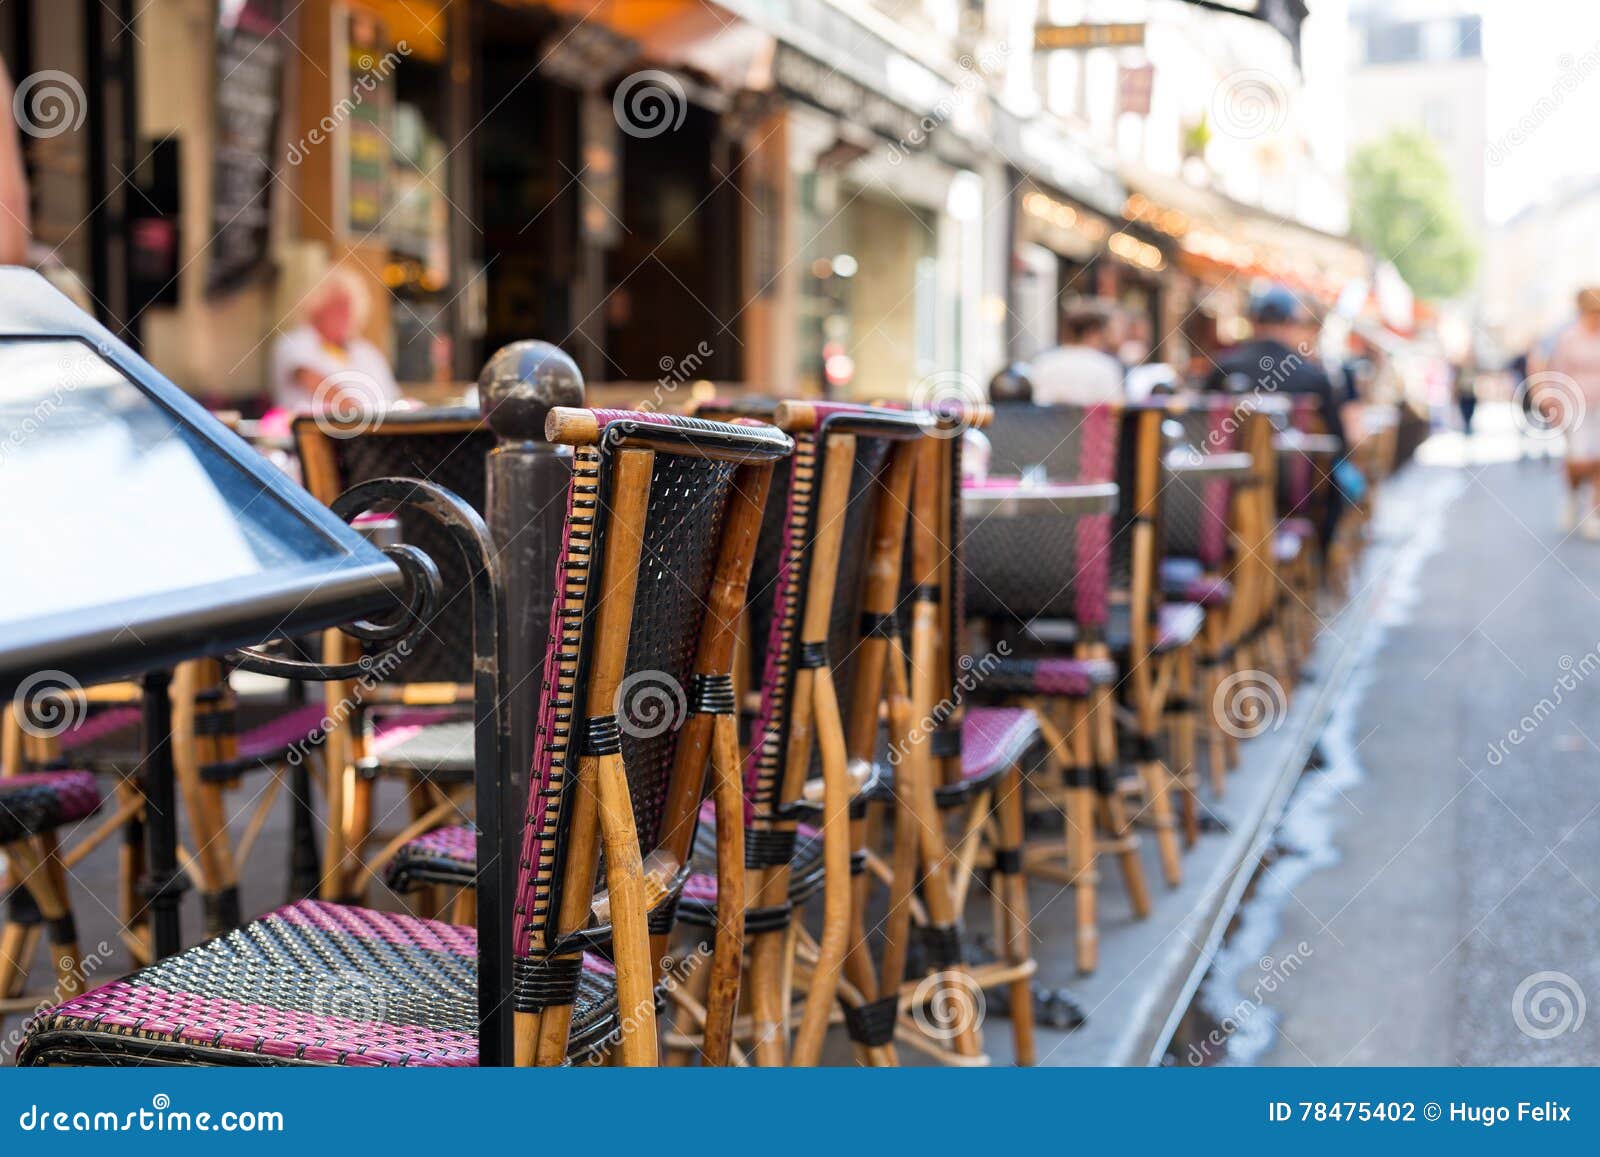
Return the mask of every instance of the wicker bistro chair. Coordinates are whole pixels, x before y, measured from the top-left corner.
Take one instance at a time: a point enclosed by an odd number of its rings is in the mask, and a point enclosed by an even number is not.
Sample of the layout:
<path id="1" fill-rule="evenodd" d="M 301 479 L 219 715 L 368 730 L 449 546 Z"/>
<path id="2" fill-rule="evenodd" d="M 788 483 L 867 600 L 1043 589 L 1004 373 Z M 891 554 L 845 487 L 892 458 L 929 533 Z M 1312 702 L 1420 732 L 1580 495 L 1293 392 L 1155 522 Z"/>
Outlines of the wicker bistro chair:
<path id="1" fill-rule="evenodd" d="M 1180 430 L 1181 445 L 1173 448 L 1164 482 L 1162 586 L 1165 595 L 1197 604 L 1205 610 L 1195 673 L 1180 671 L 1180 694 L 1193 697 L 1197 689 L 1211 710 L 1204 714 L 1211 788 L 1219 796 L 1225 791 L 1226 771 L 1237 763 L 1239 735 L 1246 731 L 1231 718 L 1229 689 L 1241 679 L 1258 682 L 1272 669 L 1276 680 L 1289 666 L 1275 611 L 1278 582 L 1270 529 L 1274 518 L 1272 497 L 1276 471 L 1271 422 L 1254 398 L 1208 397 L 1169 400 L 1164 409 L 1164 425 Z M 1247 454 L 1251 466 L 1241 478 L 1209 477 L 1191 481 L 1180 467 L 1229 454 Z M 1194 735 L 1189 727 L 1174 730 L 1174 760 L 1189 786 L 1185 804 L 1196 799 L 1192 780 L 1197 771 Z M 1194 839 L 1197 808 L 1185 810 L 1185 832 Z"/>
<path id="2" fill-rule="evenodd" d="M 238 880 L 287 778 L 297 775 L 302 763 L 319 763 L 323 706 L 275 702 L 240 711 L 222 663 L 203 659 L 180 665 L 173 678 L 173 729 L 169 740 L 194 845 L 185 865 L 200 894 L 207 934 L 226 932 L 241 923 Z M 119 830 L 123 836 L 120 889 L 123 936 L 135 961 L 148 962 L 150 949 L 139 929 L 146 907 L 137 889 L 143 867 L 141 770 L 145 759 L 141 741 L 142 689 L 134 683 L 113 683 L 86 688 L 76 700 L 72 725 L 57 735 L 27 737 L 6 764 L 46 771 L 68 767 L 89 771 L 114 783 L 117 805 L 90 834 L 77 841 L 65 860 L 68 868 Z M 315 891 L 319 877 L 309 816 L 295 815 L 288 888 L 291 898 Z M 238 786 L 245 775 L 261 770 L 270 774 L 249 804 L 249 814 L 237 839 L 230 829 L 225 791 Z M 304 789 L 292 792 L 297 810 L 308 806 Z"/>
<path id="3" fill-rule="evenodd" d="M 871 795 L 893 806 L 893 842 L 889 860 L 859 878 L 855 919 L 867 912 L 865 884 L 874 874 L 887 880 L 889 898 L 876 985 L 862 953 L 853 954 L 846 975 L 859 991 L 882 994 L 847 1019 L 852 1035 L 870 1042 L 898 1017 L 898 1039 L 943 1062 L 968 1065 L 984 1062 L 978 992 L 999 988 L 1009 990 L 1015 1061 L 1034 1063 L 1032 977 L 1037 970 L 1029 944 L 1028 907 L 1022 868 L 1023 811 L 1020 761 L 1040 740 L 1039 722 L 1028 708 L 966 705 L 965 698 L 975 679 L 964 645 L 961 465 L 964 429 L 986 426 L 991 412 L 985 406 L 935 414 L 937 436 L 918 442 L 910 505 L 897 501 L 899 519 L 879 516 L 876 554 L 896 548 L 895 534 L 908 543 L 901 585 L 875 570 L 866 591 L 864 615 L 874 628 L 862 645 L 865 670 L 883 672 L 888 708 L 889 766 Z M 977 874 L 979 847 L 989 829 L 997 960 L 967 962 L 961 944 L 961 915 Z M 851 722 L 852 748 L 865 751 L 878 738 L 877 695 L 858 694 Z M 915 918 L 926 975 L 907 982 L 908 934 Z M 870 855 L 878 841 L 864 818 L 857 852 Z M 872 662 L 869 647 L 887 661 Z"/>
<path id="4" fill-rule="evenodd" d="M 863 1062 L 893 1063 L 894 1006 L 876 1005 L 880 988 L 864 967 L 864 927 L 858 906 L 867 794 L 877 773 L 874 750 L 887 654 L 873 645 L 884 617 L 865 610 L 874 581 L 897 591 L 915 445 L 931 421 L 925 415 L 850 404 L 740 400 L 701 403 L 700 414 L 765 414 L 796 439 L 791 469 L 780 473 L 761 532 L 748 606 L 746 658 L 759 699 L 744 764 L 746 897 L 743 922 L 749 946 L 747 1034 L 755 1064 L 817 1065 L 836 998 L 842 995 L 846 1027 Z M 684 923 L 723 927 L 733 902 L 714 881 L 704 836 L 680 913 Z M 795 911 L 821 891 L 821 937 L 812 943 Z M 799 973 L 807 996 L 791 1041 L 791 975 Z M 870 730 L 851 723 L 870 717 Z M 708 1015 L 718 995 L 707 997 Z"/>
<path id="5" fill-rule="evenodd" d="M 7 1014 L 36 1006 L 38 1000 L 24 995 L 27 973 L 42 933 L 47 931 L 58 996 L 73 996 L 84 991 L 83 965 L 66 877 L 66 864 L 60 843 L 60 832 L 99 812 L 103 801 L 93 773 L 80 769 L 39 772 L 11 772 L 0 776 L 0 854 L 7 868 L 0 894 L 7 898 L 7 915 L 0 927 L 0 1022 Z"/>
<path id="6" fill-rule="evenodd" d="M 576 446 L 538 725 L 511 915 L 514 1052 L 518 1064 L 558 1064 L 613 1048 L 624 1064 L 654 1063 L 657 972 L 649 956 L 650 912 L 666 909 L 683 876 L 660 853 L 676 836 L 669 816 L 704 771 L 669 728 L 656 733 L 665 740 L 627 752 L 618 713 L 627 650 L 641 640 L 661 663 L 688 678 L 697 648 L 714 583 L 738 578 L 718 564 L 719 534 L 755 521 L 742 507 L 761 504 L 760 472 L 792 448 L 779 432 L 656 415 L 557 409 L 549 413 L 549 441 Z M 474 928 L 305 900 L 42 1014 L 30 1022 L 19 1058 L 24 1063 L 183 1063 L 249 1065 L 470 1065 L 478 1062 L 478 1017 L 503 1001 L 478 993 L 478 943 Z M 495 583 L 487 536 L 480 522 L 474 584 L 476 650 L 484 653 L 485 587 Z M 738 765 L 727 757 L 731 733 L 726 723 L 716 730 L 724 757 L 710 760 L 724 782 L 718 798 L 737 806 Z M 479 743 L 497 731 L 487 686 L 475 697 Z M 695 687 L 701 698 L 726 708 L 725 680 Z M 487 622 L 514 621 L 490 608 Z"/>
<path id="7" fill-rule="evenodd" d="M 384 875 L 388 861 L 407 840 L 444 822 L 465 818 L 474 760 L 469 707 L 472 673 L 469 578 L 433 523 L 403 508 L 398 513 L 400 536 L 439 559 L 443 596 L 419 645 L 379 680 L 333 682 L 325 689 L 327 717 L 340 723 L 323 738 L 331 773 L 327 785 L 330 819 L 322 885 L 324 899 L 353 900 Z M 327 504 L 351 486 L 386 475 L 426 479 L 447 487 L 481 514 L 486 508 L 486 461 L 497 438 L 475 408 L 392 411 L 374 423 L 369 417 L 304 416 L 294 422 L 294 436 L 308 490 Z M 395 777 L 408 783 L 409 823 L 392 838 L 384 840 L 372 829 L 375 780 Z M 353 642 L 339 631 L 329 631 L 323 637 L 324 655 L 337 660 L 355 657 Z M 366 847 L 381 840 L 381 848 L 367 856 Z"/>
<path id="8" fill-rule="evenodd" d="M 1162 757 L 1160 742 L 1167 718 L 1193 720 L 1194 704 L 1178 688 L 1179 674 L 1190 661 L 1203 614 L 1194 604 L 1164 600 L 1159 589 L 1161 414 L 1153 407 L 1079 407 L 1000 403 L 989 431 L 992 474 L 1044 472 L 1048 479 L 1071 482 L 1117 481 L 1121 492 L 1117 516 L 1090 516 L 1062 526 L 1059 518 L 991 520 L 969 527 L 966 542 L 968 615 L 986 625 L 991 645 L 1009 641 L 1013 653 L 989 671 L 978 692 L 1032 706 L 1052 748 L 1069 753 L 1071 772 L 1061 809 L 1069 818 L 1069 832 L 1093 830 L 1085 811 L 1098 812 L 1107 841 L 1080 840 L 1028 850 L 1028 869 L 1075 884 L 1080 928 L 1091 929 L 1098 852 L 1117 854 L 1134 910 L 1142 916 L 1150 909 L 1139 856 L 1120 798 L 1115 698 L 1123 699 L 1129 722 L 1127 746 L 1143 796 L 1142 815 L 1153 827 L 1164 878 L 1175 887 L 1183 875 L 1170 789 L 1180 782 Z M 1097 961 L 1097 938 L 1079 946 L 1079 967 L 1092 969 Z M 1067 860 L 1064 873 L 1055 866 L 1064 850 Z"/>
<path id="9" fill-rule="evenodd" d="M 1119 534 L 1112 515 L 1040 514 L 972 521 L 963 528 L 966 613 L 984 627 L 982 677 L 972 692 L 977 700 L 1025 705 L 1035 713 L 1060 772 L 1061 787 L 1043 792 L 1064 823 L 1062 841 L 1030 839 L 1023 855 L 1027 872 L 1071 885 L 1075 899 L 1075 948 L 1079 971 L 1090 972 L 1098 965 L 1098 857 L 1116 855 L 1135 916 L 1148 916 L 1150 902 L 1139 845 L 1118 783 L 1115 696 L 1119 667 L 1110 647 L 1114 640 L 1127 661 L 1129 612 L 1112 601 L 1113 590 L 1131 598 L 1132 532 L 1126 524 Z M 1118 470 L 1123 426 L 1132 421 L 1114 408 L 997 404 L 990 430 L 992 472 L 1015 477 L 1043 467 L 1053 480 L 1086 483 L 1122 480 L 1125 510 L 1132 462 Z M 1165 786 L 1149 766 L 1143 770 L 1165 856 L 1177 858 Z"/>
<path id="10" fill-rule="evenodd" d="M 636 618 L 622 686 L 621 756 L 630 768 L 677 759 L 661 828 L 661 855 L 649 878 L 657 894 L 651 922 L 651 960 L 664 961 L 675 904 L 699 893 L 742 895 L 742 801 L 733 680 L 734 650 L 771 473 L 769 462 L 758 462 L 736 475 L 719 530 L 710 510 L 687 507 L 671 516 L 652 517 L 643 546 L 646 563 L 678 575 L 686 536 L 711 534 L 716 566 L 704 596 L 688 576 L 663 586 L 655 597 L 675 597 L 681 604 L 666 619 L 689 618 L 701 624 L 698 651 L 662 655 L 657 618 Z M 387 882 L 396 891 L 427 885 L 470 889 L 477 869 L 477 835 L 470 824 L 449 824 L 405 842 L 387 867 Z M 737 921 L 719 928 L 706 986 L 738 992 L 743 935 Z M 707 800 L 707 825 L 699 829 L 694 822 L 707 759 L 731 770 L 734 824 L 715 825 L 715 814 L 731 805 L 728 798 Z M 696 470 L 706 472 L 706 465 L 689 458 L 674 462 L 685 478 L 661 478 L 661 501 L 693 502 Z M 706 1026 L 704 1055 L 709 1063 L 725 1064 L 731 1049 L 731 1016 Z M 705 876 L 684 878 L 679 870 L 691 857 L 710 866 Z M 635 414 L 631 421 L 676 421 Z M 725 938 L 736 930 L 742 938 L 730 945 Z M 718 855 L 718 847 L 731 842 L 729 853 Z M 721 500 L 713 490 L 709 507 Z"/>
<path id="11" fill-rule="evenodd" d="M 71 847 L 58 851 L 61 869 L 68 870 L 104 842 L 120 835 L 118 899 L 123 941 L 135 961 L 148 960 L 147 905 L 138 888 L 144 868 L 143 822 L 145 801 L 138 781 L 140 712 L 137 685 L 120 683 L 91 686 L 74 692 L 71 705 L 57 699 L 41 703 L 48 726 L 23 728 L 20 704 L 0 710 L 0 782 L 6 776 L 85 772 L 113 784 L 114 809 L 96 811 L 97 820 L 89 830 L 74 829 Z M 31 892 L 19 886 L 0 887 L 0 896 L 6 900 L 6 914 L 0 925 L 0 970 L 7 970 L 7 983 L 0 986 L 0 1021 L 9 1009 L 31 1007 L 22 997 L 29 969 L 46 932 L 45 919 Z M 71 724 L 55 735 L 62 722 Z"/>

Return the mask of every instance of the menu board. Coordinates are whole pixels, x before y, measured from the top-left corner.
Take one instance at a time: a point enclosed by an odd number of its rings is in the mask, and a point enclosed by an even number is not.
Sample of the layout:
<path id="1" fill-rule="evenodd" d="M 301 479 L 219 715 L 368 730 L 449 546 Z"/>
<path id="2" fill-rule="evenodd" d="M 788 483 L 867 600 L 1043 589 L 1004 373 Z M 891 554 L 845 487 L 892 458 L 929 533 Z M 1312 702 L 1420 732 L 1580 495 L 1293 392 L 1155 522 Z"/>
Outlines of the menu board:
<path id="1" fill-rule="evenodd" d="M 266 266 L 269 257 L 270 191 L 274 167 L 284 48 L 278 29 L 281 0 L 218 0 L 214 102 L 215 127 L 212 184 L 212 237 L 208 247 L 207 293 L 226 293 L 254 279 Z"/>
<path id="2" fill-rule="evenodd" d="M 347 63 L 353 96 L 347 107 L 346 230 L 359 240 L 385 228 L 388 191 L 386 181 L 390 164 L 390 94 L 386 80 L 393 61 L 381 23 L 371 14 L 354 8 L 348 16 Z"/>

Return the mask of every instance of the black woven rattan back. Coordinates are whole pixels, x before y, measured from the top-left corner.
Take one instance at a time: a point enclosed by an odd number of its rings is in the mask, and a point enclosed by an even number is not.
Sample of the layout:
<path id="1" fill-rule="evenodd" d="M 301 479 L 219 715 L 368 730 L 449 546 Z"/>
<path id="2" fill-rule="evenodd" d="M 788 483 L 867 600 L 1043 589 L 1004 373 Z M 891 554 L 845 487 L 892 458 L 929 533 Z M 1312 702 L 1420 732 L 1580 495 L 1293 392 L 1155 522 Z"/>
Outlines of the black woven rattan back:
<path id="1" fill-rule="evenodd" d="M 598 732 L 585 740 L 585 730 L 614 715 L 641 851 L 647 855 L 661 844 L 679 740 L 693 690 L 693 671 L 738 466 L 726 456 L 705 456 L 691 443 L 655 445 L 622 680 L 607 713 L 587 721 L 591 652 L 601 642 L 590 636 L 606 585 L 603 567 L 614 506 L 621 501 L 612 467 L 620 448 L 630 444 L 629 428 L 658 422 L 685 431 L 774 439 L 787 451 L 788 441 L 774 431 L 747 434 L 725 425 L 614 411 L 591 411 L 609 425 L 599 445 L 576 449 L 563 542 L 559 600 L 553 611 L 519 871 L 516 948 L 520 957 L 551 949 L 551 921 L 560 910 L 579 750 L 585 743 L 604 743 Z M 538 992 L 519 992 L 519 1007 L 526 1009 L 539 1001 Z"/>
<path id="2" fill-rule="evenodd" d="M 746 790 L 758 817 L 768 817 L 784 801 L 777 799 L 784 779 L 800 618 L 804 612 L 807 551 L 823 513 L 815 508 L 814 484 L 824 467 L 824 446 L 812 435 L 800 435 L 789 470 L 779 470 L 768 505 L 750 588 L 750 667 L 755 686 L 763 688 L 761 708 L 752 733 L 746 768 Z M 861 637 L 861 606 L 867 550 L 873 531 L 880 478 L 892 444 L 887 440 L 858 435 L 844 520 L 843 543 L 830 621 L 828 654 L 840 703 L 849 703 L 854 655 Z"/>
<path id="3" fill-rule="evenodd" d="M 419 411 L 388 419 L 368 430 L 345 432 L 333 426 L 327 434 L 310 418 L 297 420 L 295 430 L 303 461 L 308 453 L 307 440 L 319 438 L 331 456 L 336 477 L 333 495 L 376 477 L 421 478 L 450 489 L 481 514 L 486 509 L 486 461 L 497 440 L 491 430 L 480 424 L 474 411 L 453 408 L 447 411 Z M 421 641 L 389 677 L 393 682 L 470 684 L 472 677 L 472 626 L 469 584 L 458 552 L 435 522 L 404 508 L 398 514 L 402 541 L 420 548 L 436 561 L 442 576 L 442 597 Z"/>
<path id="4" fill-rule="evenodd" d="M 678 739 L 686 713 L 694 663 L 735 467 L 733 463 L 656 453 L 624 680 L 617 696 L 616 711 L 634 811 L 643 850 L 647 853 L 659 843 L 665 802 Z"/>
<path id="5" fill-rule="evenodd" d="M 968 520 L 962 533 L 967 611 L 970 616 L 1020 624 L 1037 618 L 1068 619 L 1095 630 L 1105 623 L 1110 586 L 1120 577 L 1125 583 L 1131 535 L 1115 533 L 1112 515 L 1035 514 L 1009 518 L 996 516 Z M 1118 477 L 1121 415 L 1109 406 L 1040 406 L 1024 403 L 1005 403 L 995 406 L 995 418 L 987 432 L 991 444 L 990 475 L 1002 478 L 1043 466 L 1050 482 L 1106 482 Z"/>

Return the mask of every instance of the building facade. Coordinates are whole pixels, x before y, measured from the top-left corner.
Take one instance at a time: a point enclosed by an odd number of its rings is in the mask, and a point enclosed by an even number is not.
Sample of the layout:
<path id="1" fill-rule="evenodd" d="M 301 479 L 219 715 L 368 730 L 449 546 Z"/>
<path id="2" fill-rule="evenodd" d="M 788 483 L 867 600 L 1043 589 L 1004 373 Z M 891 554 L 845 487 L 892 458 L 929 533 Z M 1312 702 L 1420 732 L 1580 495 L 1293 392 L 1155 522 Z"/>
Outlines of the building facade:
<path id="1" fill-rule="evenodd" d="M 1247 16 L 1173 0 L 1087 6 L 1068 0 L 880 0 L 616 0 L 598 5 L 569 0 L 148 0 L 121 20 L 99 0 L 26 0 L 0 30 L 0 48 L 16 74 L 55 68 L 79 79 L 95 116 L 56 135 L 26 140 L 40 241 L 82 276 L 100 312 L 187 390 L 224 404 L 260 399 L 272 342 L 328 267 L 355 269 L 373 290 L 367 328 L 410 393 L 427 401 L 459 392 L 498 345 L 537 336 L 567 347 L 603 396 L 672 404 L 679 391 L 734 387 L 867 398 L 906 397 L 942 375 L 980 384 L 1005 363 L 1052 344 L 1063 297 L 1113 298 L 1147 323 L 1153 351 L 1177 363 L 1231 335 L 1244 294 L 1260 278 L 1286 279 L 1326 301 L 1360 260 L 1346 242 L 1300 54 L 1304 6 L 1278 0 Z M 1264 128 L 1254 117 L 1253 81 L 1267 94 Z"/>

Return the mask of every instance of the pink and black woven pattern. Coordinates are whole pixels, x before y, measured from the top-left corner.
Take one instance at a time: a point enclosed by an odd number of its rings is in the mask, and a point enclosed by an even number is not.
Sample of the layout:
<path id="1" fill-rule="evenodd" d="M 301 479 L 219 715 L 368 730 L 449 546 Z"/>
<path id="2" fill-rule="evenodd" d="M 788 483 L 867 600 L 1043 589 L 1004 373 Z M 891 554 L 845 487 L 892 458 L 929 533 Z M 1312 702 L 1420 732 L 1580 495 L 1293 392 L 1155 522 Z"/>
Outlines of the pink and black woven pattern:
<path id="1" fill-rule="evenodd" d="M 0 778 L 0 844 L 45 833 L 95 814 L 101 805 L 101 795 L 91 773 L 82 771 L 57 771 L 19 774 Z"/>
<path id="2" fill-rule="evenodd" d="M 1191 482 L 1179 475 L 1165 479 L 1161 498 L 1165 554 L 1196 559 L 1209 571 L 1224 568 L 1228 561 L 1228 533 L 1233 484 L 1224 478 Z M 1225 398 L 1213 398 L 1205 404 L 1173 412 L 1168 419 L 1183 427 L 1185 443 L 1197 454 L 1229 453 L 1238 450 L 1241 419 L 1233 403 Z"/>
<path id="3" fill-rule="evenodd" d="M 385 872 L 386 884 L 395 891 L 403 893 L 424 885 L 470 886 L 475 882 L 477 829 L 472 824 L 455 824 L 434 829 L 403 844 L 389 863 Z"/>
<path id="4" fill-rule="evenodd" d="M 30 1021 L 18 1057 L 22 1064 L 69 1063 L 388 1066 L 469 1066 L 477 1064 L 476 930 L 403 915 L 304 901 L 278 910 L 234 932 L 62 1004 Z M 610 965 L 597 958 L 586 958 L 573 1023 L 574 1052 L 594 1047 L 615 1025 L 615 997 Z"/>
<path id="5" fill-rule="evenodd" d="M 1033 694 L 1082 698 L 1089 696 L 1097 686 L 1106 686 L 1115 682 L 1118 670 L 1111 660 L 1064 658 L 1013 658 L 986 665 L 984 679 L 976 691 L 980 694 L 1010 696 Z"/>
<path id="6" fill-rule="evenodd" d="M 1034 712 L 1028 708 L 1000 706 L 973 706 L 964 711 L 961 727 L 960 779 L 956 782 L 940 784 L 935 790 L 935 799 L 942 808 L 961 804 L 999 775 L 1015 766 L 1039 740 L 1039 728 Z M 879 776 L 872 790 L 873 798 L 882 801 L 892 801 L 897 764 L 879 768 Z"/>

